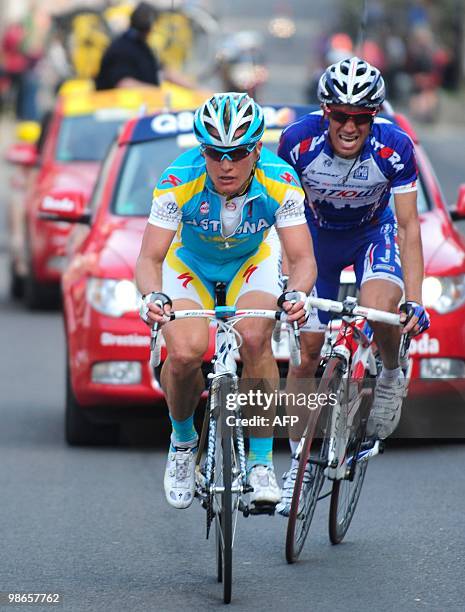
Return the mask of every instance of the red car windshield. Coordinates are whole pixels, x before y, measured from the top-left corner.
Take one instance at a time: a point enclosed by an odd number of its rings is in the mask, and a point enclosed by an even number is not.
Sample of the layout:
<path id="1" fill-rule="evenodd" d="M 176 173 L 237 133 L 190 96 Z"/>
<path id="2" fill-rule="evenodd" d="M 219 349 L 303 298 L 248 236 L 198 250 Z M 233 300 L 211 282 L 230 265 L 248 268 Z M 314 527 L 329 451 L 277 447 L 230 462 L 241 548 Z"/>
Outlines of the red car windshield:
<path id="1" fill-rule="evenodd" d="M 113 201 L 112 209 L 115 214 L 123 216 L 148 216 L 150 212 L 153 191 L 161 174 L 170 163 L 179 155 L 186 150 L 196 145 L 195 139 L 189 135 L 185 135 L 129 145 L 127 153 L 120 173 L 120 177 Z M 419 212 L 423 213 L 430 209 L 421 178 L 418 187 L 418 198 L 417 203 Z M 275 152 L 277 148 L 277 142 L 266 142 L 265 146 Z M 389 205 L 393 206 L 393 196 Z"/>
<path id="2" fill-rule="evenodd" d="M 87 161 L 101 161 L 105 155 L 109 146 L 115 137 L 119 128 L 124 122 L 125 118 L 102 119 L 93 114 L 79 116 L 65 117 L 61 123 L 58 138 L 55 159 L 60 162 Z"/>
<path id="3" fill-rule="evenodd" d="M 127 216 L 148 216 L 151 207 L 153 191 L 161 174 L 170 163 L 183 152 L 196 144 L 189 139 L 186 143 L 188 146 L 184 147 L 179 143 L 183 140 L 175 137 L 129 145 L 127 153 L 121 171 L 116 193 L 113 202 L 113 212 L 118 215 Z"/>

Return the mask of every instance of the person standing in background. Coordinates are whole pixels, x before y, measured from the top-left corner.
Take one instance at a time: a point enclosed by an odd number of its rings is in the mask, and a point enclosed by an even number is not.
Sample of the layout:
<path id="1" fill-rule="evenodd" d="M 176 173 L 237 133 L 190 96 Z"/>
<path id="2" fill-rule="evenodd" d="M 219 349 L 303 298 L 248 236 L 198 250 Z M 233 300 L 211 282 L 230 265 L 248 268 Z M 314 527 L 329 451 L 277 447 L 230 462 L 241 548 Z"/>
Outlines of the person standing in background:
<path id="1" fill-rule="evenodd" d="M 160 86 L 160 63 L 154 52 L 147 43 L 147 39 L 156 17 L 156 10 L 149 4 L 141 1 L 135 8 L 130 17 L 130 28 L 113 40 L 103 55 L 100 70 L 95 81 L 97 90 L 109 89 L 120 87 Z"/>

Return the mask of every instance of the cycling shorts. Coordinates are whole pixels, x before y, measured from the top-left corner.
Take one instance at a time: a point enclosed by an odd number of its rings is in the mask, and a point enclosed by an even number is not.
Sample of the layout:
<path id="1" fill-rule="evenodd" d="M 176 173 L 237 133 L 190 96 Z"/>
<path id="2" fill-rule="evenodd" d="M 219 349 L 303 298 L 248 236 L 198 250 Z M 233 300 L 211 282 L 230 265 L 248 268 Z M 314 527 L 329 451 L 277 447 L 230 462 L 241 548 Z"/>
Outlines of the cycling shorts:
<path id="1" fill-rule="evenodd" d="M 279 240 L 274 230 L 253 254 L 228 264 L 230 270 L 226 293 L 226 305 L 235 305 L 240 297 L 250 291 L 262 291 L 277 297 L 282 293 L 281 272 L 281 252 Z M 210 309 L 214 307 L 214 292 L 215 280 L 210 277 L 207 279 L 203 271 L 205 268 L 192 252 L 187 249 L 179 242 L 175 242 L 171 245 L 163 264 L 162 275 L 163 290 L 172 300 L 185 299 L 192 300 L 205 309 Z"/>
<path id="2" fill-rule="evenodd" d="M 373 279 L 380 279 L 394 283 L 403 290 L 404 286 L 398 245 L 396 241 L 397 231 L 396 225 L 391 223 L 364 226 L 346 231 L 340 230 L 325 230 L 309 224 L 312 236 L 315 255 L 318 271 L 318 276 L 315 288 L 315 294 L 319 297 L 333 300 L 337 300 L 339 289 L 341 272 L 348 266 L 353 265 L 356 277 L 356 284 L 358 289 L 366 282 Z M 301 331 L 324 331 L 327 324 L 332 317 L 331 313 L 319 311 L 314 311 Z"/>

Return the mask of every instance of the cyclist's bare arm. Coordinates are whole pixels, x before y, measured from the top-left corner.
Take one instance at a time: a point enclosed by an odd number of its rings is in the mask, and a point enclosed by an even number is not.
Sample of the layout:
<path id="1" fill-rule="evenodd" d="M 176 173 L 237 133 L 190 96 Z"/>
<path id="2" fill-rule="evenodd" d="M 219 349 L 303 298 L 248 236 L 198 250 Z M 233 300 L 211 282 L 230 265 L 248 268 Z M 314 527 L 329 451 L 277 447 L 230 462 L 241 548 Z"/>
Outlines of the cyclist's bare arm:
<path id="1" fill-rule="evenodd" d="M 291 289 L 297 289 L 308 294 L 315 284 L 317 272 L 316 263 L 314 255 L 312 239 L 306 223 L 300 225 L 278 228 L 278 234 L 283 249 L 286 254 L 289 280 L 287 285 Z"/>
<path id="2" fill-rule="evenodd" d="M 402 194 L 394 194 L 396 214 L 399 231 L 399 242 L 401 262 L 404 280 L 405 290 L 405 301 L 410 300 L 422 304 L 422 284 L 424 272 L 424 268 L 420 226 L 417 209 L 417 192 L 410 192 Z M 412 331 L 416 323 L 416 316 L 404 327 L 404 333 Z"/>
<path id="3" fill-rule="evenodd" d="M 176 232 L 173 230 L 162 228 L 148 223 L 145 230 L 142 242 L 140 253 L 137 260 L 135 274 L 137 287 L 143 295 L 162 291 L 162 264 L 167 252 Z M 154 313 L 160 310 L 154 305 L 150 305 L 150 308 Z M 159 322 L 157 318 L 153 320 L 161 323 L 161 316 Z"/>
<path id="4" fill-rule="evenodd" d="M 307 224 L 302 224 L 289 227 L 278 228 L 278 235 L 281 241 L 282 249 L 285 254 L 287 263 L 288 283 L 288 289 L 302 291 L 308 294 L 315 284 L 317 273 L 316 261 L 314 256 L 312 239 Z M 299 319 L 298 313 L 302 314 L 300 302 L 291 307 L 293 308 L 288 312 L 291 321 Z"/>

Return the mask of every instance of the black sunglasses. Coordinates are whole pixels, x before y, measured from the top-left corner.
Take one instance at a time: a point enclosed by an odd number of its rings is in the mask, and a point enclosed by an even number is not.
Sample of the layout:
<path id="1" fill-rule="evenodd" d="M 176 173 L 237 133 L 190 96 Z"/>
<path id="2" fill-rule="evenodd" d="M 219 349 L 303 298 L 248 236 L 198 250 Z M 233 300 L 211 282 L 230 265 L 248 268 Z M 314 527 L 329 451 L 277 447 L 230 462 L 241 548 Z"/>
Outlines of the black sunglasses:
<path id="1" fill-rule="evenodd" d="M 326 108 L 326 111 L 333 120 L 340 124 L 344 124 L 350 119 L 358 126 L 365 125 L 371 122 L 376 114 L 376 111 L 356 113 L 346 113 L 338 110 L 334 110 L 330 108 Z"/>
<path id="2" fill-rule="evenodd" d="M 235 162 L 244 159 L 255 149 L 255 144 L 251 147 L 245 147 L 247 146 L 222 149 L 218 149 L 214 147 L 204 146 L 202 149 L 206 156 L 215 161 L 219 162 L 226 158 L 230 161 Z"/>

